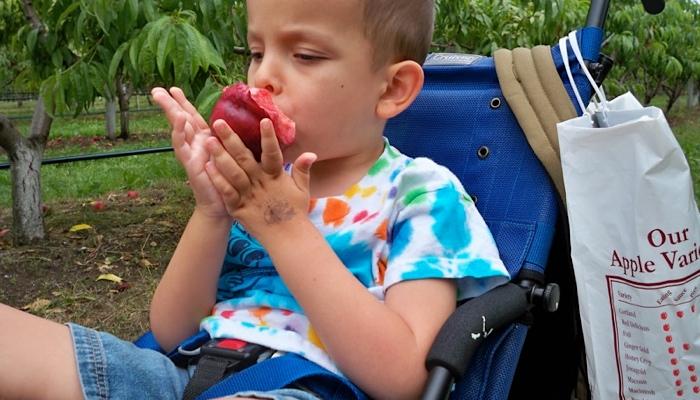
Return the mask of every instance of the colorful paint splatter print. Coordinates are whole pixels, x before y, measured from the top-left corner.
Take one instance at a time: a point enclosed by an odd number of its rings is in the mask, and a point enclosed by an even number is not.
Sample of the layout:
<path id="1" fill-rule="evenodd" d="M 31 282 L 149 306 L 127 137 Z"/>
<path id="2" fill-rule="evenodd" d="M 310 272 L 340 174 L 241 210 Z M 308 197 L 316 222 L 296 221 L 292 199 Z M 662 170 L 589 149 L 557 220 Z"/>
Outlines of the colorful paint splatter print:
<path id="1" fill-rule="evenodd" d="M 507 281 L 508 274 L 500 259 L 492 237 L 481 216 L 455 176 L 448 170 L 425 158 L 412 159 L 400 153 L 386 142 L 384 152 L 363 178 L 340 196 L 313 199 L 309 207 L 309 216 L 348 269 L 373 295 L 382 301 L 388 288 L 404 280 L 435 278 L 457 279 L 459 299 L 473 297 Z M 238 224 L 234 224 L 230 235 L 227 253 L 218 286 L 217 301 L 211 316 L 202 321 L 201 328 L 207 330 L 212 337 L 232 337 L 268 346 L 282 351 L 297 353 L 333 371 L 338 371 L 310 323 L 274 268 L 269 256 L 259 243 Z"/>

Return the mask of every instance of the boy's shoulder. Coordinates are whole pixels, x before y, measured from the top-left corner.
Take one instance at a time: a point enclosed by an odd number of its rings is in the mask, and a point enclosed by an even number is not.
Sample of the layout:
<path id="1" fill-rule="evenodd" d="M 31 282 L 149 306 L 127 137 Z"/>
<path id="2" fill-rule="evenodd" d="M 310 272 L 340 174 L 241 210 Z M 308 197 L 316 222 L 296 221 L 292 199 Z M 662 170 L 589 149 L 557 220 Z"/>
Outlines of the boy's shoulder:
<path id="1" fill-rule="evenodd" d="M 448 190 L 462 193 L 466 193 L 459 179 L 447 168 L 437 163 L 431 159 L 423 157 L 418 157 L 414 158 L 402 153 L 387 142 L 387 149 L 383 157 L 386 156 L 386 161 L 380 164 L 384 164 L 383 174 L 389 178 L 391 187 L 396 189 L 396 198 L 408 197 L 412 198 L 424 193 L 435 192 L 439 190 Z"/>

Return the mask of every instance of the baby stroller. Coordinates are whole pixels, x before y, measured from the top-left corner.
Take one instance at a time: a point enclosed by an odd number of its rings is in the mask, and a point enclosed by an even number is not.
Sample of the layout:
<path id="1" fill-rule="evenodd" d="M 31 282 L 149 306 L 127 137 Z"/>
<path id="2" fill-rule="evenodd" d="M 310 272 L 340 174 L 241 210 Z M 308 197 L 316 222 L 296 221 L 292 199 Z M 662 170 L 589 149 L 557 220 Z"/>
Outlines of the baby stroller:
<path id="1" fill-rule="evenodd" d="M 530 128 L 526 134 L 521 125 L 538 126 L 544 131 L 551 129 L 551 117 L 531 118 L 529 110 L 537 107 L 537 93 L 553 94 L 546 84 L 532 90 L 533 80 L 515 86 L 501 87 L 508 71 L 518 70 L 519 65 L 508 65 L 509 59 L 524 58 L 515 52 L 504 57 L 487 57 L 459 54 L 431 54 L 424 67 L 426 76 L 424 89 L 411 107 L 388 124 L 385 133 L 391 143 L 407 155 L 428 157 L 449 168 L 459 177 L 492 231 L 502 258 L 513 278 L 512 282 L 461 304 L 441 330 L 425 363 L 431 374 L 422 399 L 526 399 L 569 399 L 576 384 L 583 346 L 579 331 L 575 287 L 567 246 L 566 221 L 556 175 L 552 170 L 551 149 L 539 145 L 553 142 L 549 136 L 533 136 Z M 576 34 L 585 59 L 598 84 L 604 79 L 613 63 L 600 52 L 609 0 L 592 0 L 585 27 Z M 530 59 L 538 67 L 543 56 L 550 56 L 549 81 L 556 78 L 571 114 L 564 117 L 550 101 L 550 106 L 561 121 L 581 113 L 567 78 L 560 49 L 539 48 Z M 218 397 L 234 392 L 237 388 L 228 383 L 239 374 L 234 374 L 202 393 L 197 399 Z M 590 99 L 591 87 L 571 55 L 572 74 L 583 100 Z M 151 334 L 136 341 L 138 346 L 159 349 Z M 664 0 L 643 0 L 648 11 L 661 11 Z M 190 350 L 200 345 L 203 338 L 201 334 L 181 346 Z M 277 379 L 277 375 L 288 375 L 288 371 L 277 371 L 259 379 Z M 516 99 L 530 96 L 531 108 Z M 355 394 L 348 392 L 332 396 L 343 399 Z M 318 379 L 326 379 L 322 372 L 312 371 Z"/>

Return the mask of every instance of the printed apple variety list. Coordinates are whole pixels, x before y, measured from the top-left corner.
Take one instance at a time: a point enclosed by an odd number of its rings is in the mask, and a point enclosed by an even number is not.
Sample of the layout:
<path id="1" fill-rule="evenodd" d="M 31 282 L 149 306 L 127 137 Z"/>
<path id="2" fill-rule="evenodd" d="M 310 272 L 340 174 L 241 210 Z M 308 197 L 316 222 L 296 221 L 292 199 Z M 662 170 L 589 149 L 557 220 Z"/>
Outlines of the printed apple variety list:
<path id="1" fill-rule="evenodd" d="M 654 283 L 642 283 L 618 276 L 607 275 L 608 291 L 610 302 L 620 398 L 630 400 L 653 399 L 700 399 L 700 383 L 697 369 L 700 365 L 697 355 L 700 344 L 697 339 L 700 320 L 698 298 L 700 294 L 700 269 L 693 274 L 677 280 Z"/>

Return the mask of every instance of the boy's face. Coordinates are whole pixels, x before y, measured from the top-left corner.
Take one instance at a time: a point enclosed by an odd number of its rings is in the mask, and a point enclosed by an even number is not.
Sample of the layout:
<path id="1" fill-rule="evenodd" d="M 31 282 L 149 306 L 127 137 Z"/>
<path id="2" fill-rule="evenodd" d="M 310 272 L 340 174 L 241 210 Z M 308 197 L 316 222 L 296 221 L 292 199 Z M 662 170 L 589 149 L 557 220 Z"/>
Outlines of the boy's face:
<path id="1" fill-rule="evenodd" d="M 321 160 L 334 159 L 375 149 L 383 126 L 376 114 L 376 105 L 384 87 L 385 68 L 372 69 L 372 45 L 363 33 L 361 1 L 357 0 L 248 0 L 248 41 L 252 56 L 248 74 L 248 85 L 270 90 L 278 107 L 297 124 L 296 143 L 285 151 L 285 160 L 292 161 L 305 150 L 315 152 Z"/>

